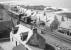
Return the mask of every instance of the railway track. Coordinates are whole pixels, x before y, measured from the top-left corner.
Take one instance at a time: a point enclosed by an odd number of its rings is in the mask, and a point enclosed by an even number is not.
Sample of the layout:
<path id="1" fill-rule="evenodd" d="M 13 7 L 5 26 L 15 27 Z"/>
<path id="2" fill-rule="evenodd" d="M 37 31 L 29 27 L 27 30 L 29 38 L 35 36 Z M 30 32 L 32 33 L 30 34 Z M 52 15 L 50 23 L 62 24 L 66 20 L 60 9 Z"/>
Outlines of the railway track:
<path id="1" fill-rule="evenodd" d="M 47 30 L 42 29 L 38 27 L 36 27 L 42 30 L 43 31 L 45 32 L 43 33 L 47 33 L 46 34 L 51 36 L 61 41 L 69 44 L 70 46 L 71 44 L 71 38 L 64 36 L 60 33 L 56 31 L 57 32 L 50 32 Z M 46 35 L 45 34 L 45 36 L 46 36 Z"/>

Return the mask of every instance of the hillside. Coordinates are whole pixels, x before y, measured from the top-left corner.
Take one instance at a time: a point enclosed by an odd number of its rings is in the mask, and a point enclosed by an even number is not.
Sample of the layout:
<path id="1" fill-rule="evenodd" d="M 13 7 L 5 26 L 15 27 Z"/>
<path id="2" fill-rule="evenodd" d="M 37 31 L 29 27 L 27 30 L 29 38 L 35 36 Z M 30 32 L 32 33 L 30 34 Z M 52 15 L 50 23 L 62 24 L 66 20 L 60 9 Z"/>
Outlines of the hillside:
<path id="1" fill-rule="evenodd" d="M 42 10 L 47 6 L 42 5 L 38 5 L 30 6 L 29 5 L 27 6 L 21 5 L 21 7 L 28 9 L 40 10 Z"/>
<path id="2" fill-rule="evenodd" d="M 8 38 L 9 36 L 9 32 L 11 31 L 12 25 L 11 17 L 8 15 L 7 11 L 8 10 L 4 7 L 5 6 L 0 4 L 0 38 Z"/>

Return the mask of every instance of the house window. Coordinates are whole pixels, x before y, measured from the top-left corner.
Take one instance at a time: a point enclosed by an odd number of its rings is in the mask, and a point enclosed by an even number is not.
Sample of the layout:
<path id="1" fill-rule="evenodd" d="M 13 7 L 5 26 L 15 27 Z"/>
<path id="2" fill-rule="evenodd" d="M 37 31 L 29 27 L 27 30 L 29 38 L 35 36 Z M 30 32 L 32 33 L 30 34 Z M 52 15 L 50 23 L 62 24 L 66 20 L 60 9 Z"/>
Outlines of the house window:
<path id="1" fill-rule="evenodd" d="M 4 15 L 2 11 L 0 13 L 0 20 L 3 20 L 3 15 Z"/>
<path id="2" fill-rule="evenodd" d="M 25 41 L 26 40 L 28 36 L 28 32 L 25 32 L 20 34 L 22 42 L 23 41 Z"/>
<path id="3" fill-rule="evenodd" d="M 3 20 L 3 17 L 1 15 L 0 20 Z"/>

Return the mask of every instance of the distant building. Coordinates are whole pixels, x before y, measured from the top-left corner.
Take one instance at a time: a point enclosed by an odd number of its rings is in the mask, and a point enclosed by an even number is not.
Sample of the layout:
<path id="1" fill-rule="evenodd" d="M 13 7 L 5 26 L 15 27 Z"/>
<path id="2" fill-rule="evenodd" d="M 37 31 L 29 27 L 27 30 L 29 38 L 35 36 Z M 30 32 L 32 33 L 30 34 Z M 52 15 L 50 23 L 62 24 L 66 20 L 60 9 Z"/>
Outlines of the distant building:
<path id="1" fill-rule="evenodd" d="M 58 13 L 58 15 L 63 17 L 64 19 L 64 21 L 61 21 L 61 23 L 60 27 L 66 28 L 67 29 L 71 29 L 71 12 L 64 12 L 62 13 Z"/>

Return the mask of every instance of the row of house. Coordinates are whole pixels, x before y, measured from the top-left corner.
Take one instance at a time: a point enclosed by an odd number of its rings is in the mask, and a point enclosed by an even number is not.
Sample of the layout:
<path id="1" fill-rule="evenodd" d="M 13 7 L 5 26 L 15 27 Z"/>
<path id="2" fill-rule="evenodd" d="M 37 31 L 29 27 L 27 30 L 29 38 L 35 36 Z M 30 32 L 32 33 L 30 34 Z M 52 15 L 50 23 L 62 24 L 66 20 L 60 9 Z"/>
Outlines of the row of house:
<path id="1" fill-rule="evenodd" d="M 33 9 L 26 9 L 19 6 L 16 7 L 18 9 L 18 12 L 19 14 L 22 14 L 24 13 L 28 15 L 26 16 L 25 17 L 31 16 L 32 19 L 34 19 L 34 20 L 37 19 L 37 22 L 40 20 L 40 21 L 44 21 L 46 23 L 47 26 L 50 26 L 50 24 L 54 21 L 54 19 L 56 17 L 60 23 L 60 26 L 59 27 L 64 27 L 70 29 L 70 25 L 71 23 L 70 23 L 70 14 L 71 12 L 66 9 L 63 8 L 48 7 L 44 8 L 44 10 L 33 10 Z M 62 19 L 65 21 L 62 21 Z M 23 16 L 24 17 L 24 16 Z M 68 23 L 68 24 L 67 24 Z"/>

